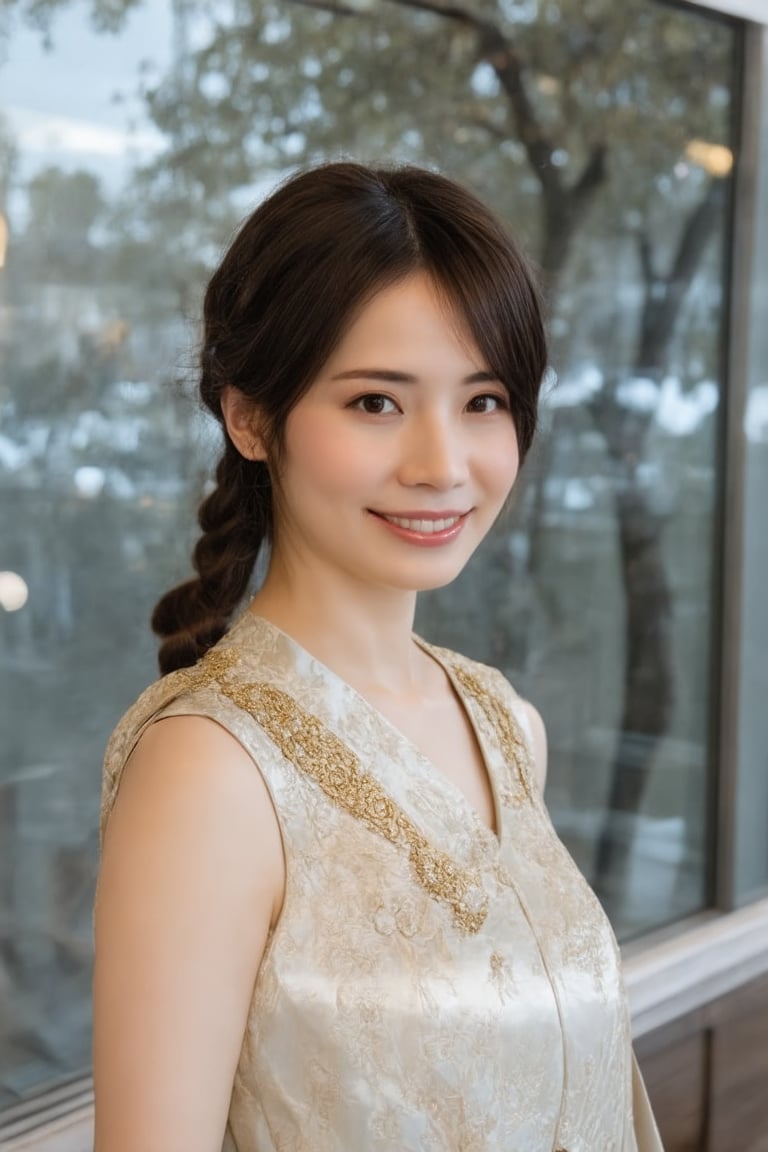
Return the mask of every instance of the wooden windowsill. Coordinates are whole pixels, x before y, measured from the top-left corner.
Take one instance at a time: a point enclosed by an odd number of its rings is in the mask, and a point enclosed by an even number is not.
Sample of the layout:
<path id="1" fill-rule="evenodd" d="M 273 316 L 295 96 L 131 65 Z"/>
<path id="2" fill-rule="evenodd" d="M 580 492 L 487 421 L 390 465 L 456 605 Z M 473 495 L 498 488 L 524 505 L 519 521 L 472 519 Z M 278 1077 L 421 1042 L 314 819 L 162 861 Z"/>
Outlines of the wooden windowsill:
<path id="1" fill-rule="evenodd" d="M 633 946 L 625 951 L 624 971 L 633 1024 L 633 1034 L 637 1038 L 666 1025 L 731 992 L 768 972 L 768 898 L 734 912 L 713 917 L 656 944 Z"/>

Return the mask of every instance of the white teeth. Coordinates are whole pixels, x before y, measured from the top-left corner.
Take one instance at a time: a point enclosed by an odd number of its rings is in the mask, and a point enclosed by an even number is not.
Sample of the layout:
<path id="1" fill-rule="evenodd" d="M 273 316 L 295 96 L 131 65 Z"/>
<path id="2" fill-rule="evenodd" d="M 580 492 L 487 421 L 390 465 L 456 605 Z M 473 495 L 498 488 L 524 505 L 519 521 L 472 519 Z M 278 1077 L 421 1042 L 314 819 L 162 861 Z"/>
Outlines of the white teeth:
<path id="1" fill-rule="evenodd" d="M 437 533 L 453 527 L 461 517 L 457 516 L 435 520 L 409 519 L 392 516 L 384 516 L 388 521 L 405 529 L 425 534 Z"/>

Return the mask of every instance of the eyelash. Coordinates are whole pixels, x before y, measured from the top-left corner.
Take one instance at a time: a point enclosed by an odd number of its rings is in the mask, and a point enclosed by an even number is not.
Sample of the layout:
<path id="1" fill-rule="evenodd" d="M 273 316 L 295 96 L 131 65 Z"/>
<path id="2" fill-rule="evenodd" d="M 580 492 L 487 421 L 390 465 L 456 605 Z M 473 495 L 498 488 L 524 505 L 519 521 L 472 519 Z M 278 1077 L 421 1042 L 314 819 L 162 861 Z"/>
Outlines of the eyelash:
<path id="1" fill-rule="evenodd" d="M 381 393 L 366 393 L 353 400 L 349 406 L 364 412 L 366 415 L 387 415 L 391 413 L 387 412 L 375 411 L 370 411 L 364 407 L 366 402 L 371 400 L 384 401 L 397 407 L 396 403 L 392 398 Z"/>
<path id="2" fill-rule="evenodd" d="M 361 395 L 352 401 L 348 407 L 362 411 L 368 415 L 391 415 L 390 411 L 371 411 L 365 407 L 366 402 L 373 400 L 380 401 L 393 405 L 399 412 L 400 410 L 395 400 L 385 394 L 372 392 Z M 493 411 L 509 411 L 510 406 L 507 398 L 496 393 L 482 393 L 473 397 L 468 403 L 468 408 L 481 400 L 485 401 L 492 400 L 497 406 Z M 485 414 L 489 410 L 485 408 L 478 414 Z"/>
<path id="3" fill-rule="evenodd" d="M 498 407 L 494 410 L 505 411 L 509 411 L 510 405 L 507 397 L 496 393 L 482 393 L 472 398 L 469 402 L 470 406 L 480 400 L 493 400 Z"/>

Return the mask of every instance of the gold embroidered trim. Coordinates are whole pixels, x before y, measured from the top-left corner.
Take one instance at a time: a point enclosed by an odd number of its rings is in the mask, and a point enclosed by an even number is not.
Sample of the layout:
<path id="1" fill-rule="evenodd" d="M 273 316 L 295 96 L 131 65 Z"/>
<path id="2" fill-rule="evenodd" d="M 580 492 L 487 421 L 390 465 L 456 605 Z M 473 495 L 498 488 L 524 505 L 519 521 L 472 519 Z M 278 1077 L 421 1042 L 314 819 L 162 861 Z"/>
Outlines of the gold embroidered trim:
<path id="1" fill-rule="evenodd" d="M 475 676 L 460 665 L 451 663 L 452 670 L 464 689 L 477 703 L 494 729 L 505 760 L 509 764 L 514 766 L 520 786 L 529 801 L 533 799 L 530 781 L 532 773 L 532 767 L 526 744 L 520 736 L 514 719 L 496 696 L 489 693 Z M 513 792 L 511 798 L 513 804 L 521 802 L 521 798 Z"/>
<path id="2" fill-rule="evenodd" d="M 239 662 L 239 658 L 236 652 L 231 649 L 214 649 L 210 650 L 194 665 L 169 674 L 181 684 L 182 690 L 192 690 L 208 686 L 215 682 L 221 684 L 225 677 Z"/>
<path id="3" fill-rule="evenodd" d="M 228 675 L 238 661 L 236 653 L 223 649 L 209 652 L 194 668 L 180 672 L 187 687 L 196 688 L 216 682 L 224 695 L 253 717 L 284 755 L 298 769 L 316 782 L 331 801 L 393 844 L 405 848 L 419 883 L 430 896 L 450 905 L 456 926 L 470 934 L 478 932 L 487 917 L 488 900 L 476 872 L 459 868 L 449 856 L 434 847 L 374 778 L 365 772 L 358 757 L 314 715 L 304 710 L 290 695 L 267 683 L 230 682 Z"/>

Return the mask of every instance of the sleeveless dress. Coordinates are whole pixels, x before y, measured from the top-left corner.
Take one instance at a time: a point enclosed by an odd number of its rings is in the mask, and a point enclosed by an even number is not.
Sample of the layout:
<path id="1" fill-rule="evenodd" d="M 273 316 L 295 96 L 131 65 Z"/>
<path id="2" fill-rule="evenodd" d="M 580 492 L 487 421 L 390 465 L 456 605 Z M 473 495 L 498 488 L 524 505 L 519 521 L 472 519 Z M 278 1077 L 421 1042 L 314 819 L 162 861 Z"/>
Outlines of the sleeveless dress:
<path id="1" fill-rule="evenodd" d="M 286 898 L 256 978 L 232 1093 L 224 1152 L 659 1152 L 662 1148 L 633 1057 L 617 944 L 603 911 L 555 833 L 534 781 L 521 701 L 500 672 L 417 640 L 446 671 L 476 733 L 493 789 L 497 834 L 484 824 L 460 789 L 369 703 L 278 628 L 247 610 L 197 666 L 169 674 L 147 689 L 113 732 L 106 754 L 101 821 L 103 835 L 127 759 L 145 727 L 162 716 L 210 716 L 242 743 L 266 781 L 279 820 L 286 862 Z"/>

